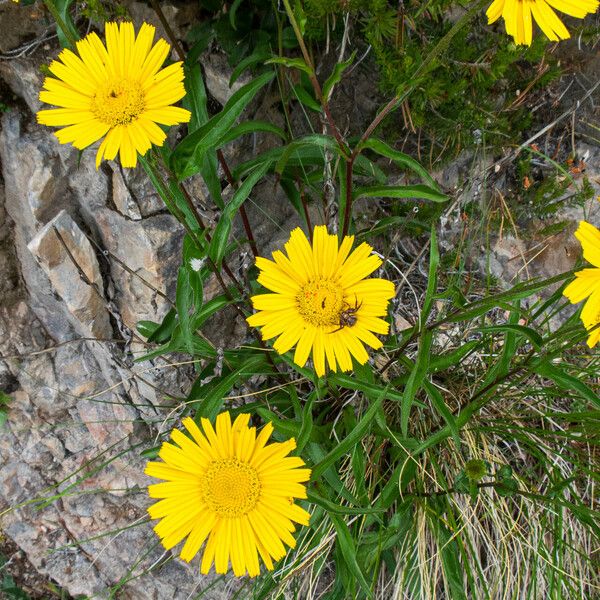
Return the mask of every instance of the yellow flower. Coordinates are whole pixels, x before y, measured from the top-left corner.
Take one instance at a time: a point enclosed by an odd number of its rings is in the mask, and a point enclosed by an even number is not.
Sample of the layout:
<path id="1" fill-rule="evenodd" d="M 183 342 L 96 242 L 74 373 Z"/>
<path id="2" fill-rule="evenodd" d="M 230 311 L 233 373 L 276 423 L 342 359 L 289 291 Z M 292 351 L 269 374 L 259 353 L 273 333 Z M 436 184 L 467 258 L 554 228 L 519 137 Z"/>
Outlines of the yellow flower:
<path id="1" fill-rule="evenodd" d="M 171 47 L 161 39 L 153 46 L 155 28 L 147 23 L 143 24 L 136 39 L 133 24 L 108 22 L 105 27 L 106 47 L 94 32 L 77 42 L 78 55 L 65 48 L 49 68 L 54 77 L 46 77 L 39 100 L 61 108 L 38 111 L 37 120 L 44 125 L 64 127 L 55 133 L 61 144 L 70 143 L 82 150 L 105 136 L 97 152 L 96 161 L 97 169 L 102 159 L 113 160 L 119 151 L 122 167 L 136 167 L 138 153 L 143 156 L 154 144 L 162 146 L 167 134 L 156 124 L 171 125 L 190 121 L 191 113 L 183 108 L 171 106 L 185 95 L 183 69 L 180 61 L 161 69 Z"/>
<path id="2" fill-rule="evenodd" d="M 252 296 L 253 307 L 259 311 L 247 319 L 249 325 L 261 327 L 263 340 L 278 337 L 273 348 L 282 355 L 297 344 L 293 361 L 300 366 L 304 366 L 311 352 L 317 376 L 325 374 L 325 357 L 331 370 L 352 370 L 352 355 L 361 365 L 369 360 L 363 342 L 375 349 L 381 348 L 382 343 L 373 333 L 388 334 L 389 324 L 379 317 L 386 316 L 389 300 L 395 293 L 393 282 L 377 278 L 365 279 L 382 264 L 382 260 L 372 252 L 372 247 L 364 242 L 350 254 L 354 236 L 345 237 L 338 248 L 337 236 L 328 234 L 325 225 L 314 228 L 314 237 L 312 247 L 299 227 L 294 230 L 285 246 L 287 257 L 280 251 L 273 252 L 273 261 L 259 257 L 255 262 L 261 272 L 257 281 L 274 293 Z"/>
<path id="3" fill-rule="evenodd" d="M 581 318 L 586 329 L 590 330 L 600 322 L 600 230 L 585 221 L 581 221 L 575 235 L 582 245 L 584 258 L 592 264 L 594 268 L 587 268 L 575 273 L 576 279 L 565 288 L 564 295 L 574 304 L 588 298 L 581 312 Z M 593 348 L 600 339 L 600 326 L 590 333 L 587 342 L 589 347 Z"/>
<path id="4" fill-rule="evenodd" d="M 182 421 L 190 436 L 176 430 L 171 431 L 173 443 L 164 442 L 158 455 L 165 462 L 148 462 L 145 474 L 167 481 L 148 486 L 150 498 L 163 498 L 148 509 L 151 519 L 162 519 L 154 528 L 164 547 L 169 550 L 187 537 L 180 554 L 183 560 L 190 562 L 207 539 L 201 563 L 201 573 L 208 573 L 213 562 L 217 573 L 226 573 L 230 562 L 236 576 L 242 576 L 247 572 L 252 578 L 260 573 L 258 553 L 268 570 L 273 570 L 273 563 L 286 555 L 284 544 L 295 548 L 295 541 L 291 533 L 296 529 L 291 521 L 308 526 L 310 514 L 294 503 L 294 498 L 307 498 L 304 483 L 310 478 L 310 469 L 305 469 L 302 458 L 286 456 L 297 446 L 293 438 L 285 442 L 266 444 L 274 428 L 269 422 L 257 436 L 255 427 L 248 427 L 250 415 L 240 414 L 232 425 L 229 413 L 225 411 L 217 417 L 215 430 L 207 419 L 202 419 L 204 434 L 189 416 Z"/>
<path id="5" fill-rule="evenodd" d="M 531 45 L 532 39 L 532 23 L 534 19 L 549 39 L 555 41 L 569 38 L 570 34 L 555 12 L 553 8 L 573 17 L 584 18 L 587 14 L 594 13 L 599 5 L 599 0 L 494 0 L 487 11 L 488 23 L 493 23 L 502 16 L 504 19 L 507 33 L 513 37 L 516 44 L 522 44 Z"/>

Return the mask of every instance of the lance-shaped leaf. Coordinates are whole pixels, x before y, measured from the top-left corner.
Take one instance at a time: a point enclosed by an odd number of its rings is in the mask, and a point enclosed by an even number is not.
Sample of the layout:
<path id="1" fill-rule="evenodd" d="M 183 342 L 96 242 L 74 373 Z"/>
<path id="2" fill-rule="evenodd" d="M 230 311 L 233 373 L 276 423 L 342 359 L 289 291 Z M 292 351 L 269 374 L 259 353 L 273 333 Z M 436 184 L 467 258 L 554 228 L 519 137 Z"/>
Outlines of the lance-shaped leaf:
<path id="1" fill-rule="evenodd" d="M 410 170 L 419 175 L 424 182 L 436 191 L 439 191 L 439 186 L 422 165 L 408 155 L 394 149 L 380 139 L 374 138 L 369 138 L 361 144 L 361 149 L 366 148 L 370 149 L 378 154 L 394 161 L 397 165 Z"/>
<path id="2" fill-rule="evenodd" d="M 235 92 L 227 102 L 222 111 L 213 117 L 195 131 L 184 138 L 180 144 L 174 150 L 171 157 L 171 166 L 180 181 L 200 171 L 202 167 L 202 159 L 208 150 L 219 148 L 222 140 L 228 133 L 242 112 L 262 87 L 272 80 L 274 73 L 270 72 L 261 75 Z"/>
<path id="3" fill-rule="evenodd" d="M 210 257 L 217 266 L 220 266 L 222 260 L 225 253 L 233 219 L 236 213 L 247 198 L 258 181 L 262 178 L 269 168 L 271 163 L 268 160 L 260 165 L 252 172 L 248 176 L 237 189 L 229 203 L 226 205 L 218 222 L 209 246 L 208 252 Z"/>
<path id="4" fill-rule="evenodd" d="M 357 188 L 354 194 L 354 200 L 363 197 L 391 198 L 410 199 L 420 199 L 429 200 L 435 202 L 444 202 L 448 200 L 448 197 L 435 189 L 426 185 L 420 184 L 415 185 L 399 186 L 388 186 L 382 185 Z"/>

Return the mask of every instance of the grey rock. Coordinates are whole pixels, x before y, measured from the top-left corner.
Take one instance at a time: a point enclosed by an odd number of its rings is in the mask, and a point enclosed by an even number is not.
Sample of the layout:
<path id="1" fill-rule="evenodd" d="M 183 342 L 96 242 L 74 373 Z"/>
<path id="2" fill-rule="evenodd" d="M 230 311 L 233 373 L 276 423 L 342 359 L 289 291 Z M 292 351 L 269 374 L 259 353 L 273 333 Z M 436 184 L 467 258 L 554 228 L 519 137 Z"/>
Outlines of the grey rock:
<path id="1" fill-rule="evenodd" d="M 23 99 L 32 113 L 35 113 L 42 108 L 42 103 L 39 99 L 39 94 L 44 78 L 39 69 L 39 66 L 36 60 L 28 58 L 17 58 L 7 61 L 0 61 L 0 75 L 17 96 Z"/>
<path id="2" fill-rule="evenodd" d="M 108 312 L 105 307 L 103 283 L 95 253 L 89 241 L 73 220 L 65 211 L 61 212 L 47 223 L 28 244 L 29 250 L 33 253 L 48 277 L 54 290 L 63 301 L 73 318 L 74 327 L 85 337 L 109 338 L 112 333 Z"/>

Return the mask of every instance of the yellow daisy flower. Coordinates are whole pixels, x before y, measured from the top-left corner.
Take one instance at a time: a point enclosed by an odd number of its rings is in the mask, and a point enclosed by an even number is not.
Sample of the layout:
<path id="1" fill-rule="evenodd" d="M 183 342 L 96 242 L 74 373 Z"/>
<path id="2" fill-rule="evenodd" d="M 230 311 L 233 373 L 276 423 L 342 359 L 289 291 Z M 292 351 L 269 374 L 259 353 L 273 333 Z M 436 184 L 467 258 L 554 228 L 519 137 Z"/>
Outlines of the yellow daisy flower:
<path id="1" fill-rule="evenodd" d="M 352 370 L 352 356 L 362 365 L 369 359 L 362 342 L 375 349 L 381 348 L 382 343 L 373 333 L 388 334 L 389 324 L 381 318 L 387 314 L 389 299 L 394 296 L 395 290 L 392 282 L 380 278 L 364 279 L 381 266 L 382 261 L 367 243 L 363 243 L 350 254 L 355 236 L 346 236 L 339 247 L 337 236 L 328 234 L 325 226 L 317 226 L 314 230 L 312 247 L 299 227 L 292 231 L 289 240 L 285 245 L 287 256 L 280 251 L 272 252 L 273 261 L 260 257 L 255 260 L 260 272 L 258 282 L 274 293 L 258 295 L 251 298 L 254 308 L 260 311 L 246 319 L 251 326 L 262 327 L 262 336 L 265 340 L 277 337 L 273 348 L 282 355 L 297 344 L 293 361 L 300 366 L 304 366 L 311 352 L 316 373 L 319 377 L 325 374 L 325 357 L 331 370 Z"/>
<path id="2" fill-rule="evenodd" d="M 504 19 L 507 33 L 513 37 L 516 44 L 522 44 L 531 45 L 532 37 L 533 20 L 535 20 L 549 39 L 553 41 L 558 41 L 562 39 L 567 39 L 571 36 L 565 26 L 554 11 L 553 8 L 573 17 L 584 18 L 587 14 L 594 13 L 599 5 L 599 0 L 494 0 L 487 11 L 488 23 L 493 23 L 502 16 Z"/>
<path id="3" fill-rule="evenodd" d="M 148 462 L 145 474 L 167 481 L 148 486 L 150 497 L 162 499 L 147 509 L 152 519 L 162 519 L 154 528 L 165 548 L 170 549 L 187 537 L 180 554 L 182 559 L 189 563 L 206 541 L 201 564 L 201 573 L 208 573 L 213 562 L 217 573 L 226 574 L 230 562 L 236 576 L 256 576 L 260 573 L 258 553 L 268 570 L 273 570 L 273 563 L 286 555 L 285 545 L 295 547 L 293 522 L 308 526 L 310 514 L 294 503 L 294 498 L 307 498 L 304 482 L 308 481 L 311 472 L 300 457 L 287 456 L 296 446 L 294 438 L 285 442 L 266 444 L 274 429 L 271 423 L 266 424 L 257 437 L 255 427 L 248 427 L 250 415 L 241 413 L 232 425 L 229 413 L 225 412 L 217 416 L 215 430 L 207 419 L 202 419 L 203 434 L 191 417 L 182 420 L 189 436 L 175 429 L 171 432 L 172 443 L 164 442 L 158 455 L 165 462 Z"/>
<path id="4" fill-rule="evenodd" d="M 574 304 L 588 298 L 581 312 L 581 318 L 586 329 L 590 330 L 600 322 L 600 230 L 585 221 L 581 221 L 575 235 L 582 245 L 584 259 L 591 263 L 594 268 L 587 268 L 575 273 L 576 279 L 565 288 L 563 294 Z M 593 348 L 600 340 L 600 328 L 596 328 L 590 334 L 587 341 L 588 347 Z"/>
<path id="5" fill-rule="evenodd" d="M 122 167 L 136 167 L 138 153 L 143 156 L 154 144 L 161 146 L 167 136 L 157 124 L 173 125 L 190 121 L 191 113 L 183 108 L 171 106 L 186 94 L 183 83 L 184 75 L 181 61 L 160 69 L 170 51 L 170 45 L 161 38 L 153 45 L 155 27 L 144 22 L 136 38 L 132 23 L 108 22 L 105 27 L 106 47 L 94 32 L 77 42 L 78 55 L 66 48 L 48 68 L 55 77 L 46 77 L 39 100 L 60 108 L 38 111 L 37 120 L 43 125 L 64 127 L 55 133 L 61 144 L 72 143 L 75 148 L 83 149 L 105 136 L 96 154 L 96 168 L 103 159 L 112 160 L 119 153 Z"/>

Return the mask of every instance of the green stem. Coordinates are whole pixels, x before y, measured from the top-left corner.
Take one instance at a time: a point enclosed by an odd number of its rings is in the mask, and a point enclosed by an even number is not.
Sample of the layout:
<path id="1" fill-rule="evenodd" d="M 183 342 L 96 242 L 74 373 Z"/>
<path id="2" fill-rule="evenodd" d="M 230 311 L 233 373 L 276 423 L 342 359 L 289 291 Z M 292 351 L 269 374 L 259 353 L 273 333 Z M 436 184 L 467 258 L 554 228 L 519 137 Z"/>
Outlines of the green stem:
<path id="1" fill-rule="evenodd" d="M 76 45 L 77 39 L 64 20 L 52 0 L 43 0 L 46 7 L 51 14 L 57 25 L 60 28 L 69 44 L 70 47 L 74 50 L 76 49 Z"/>

